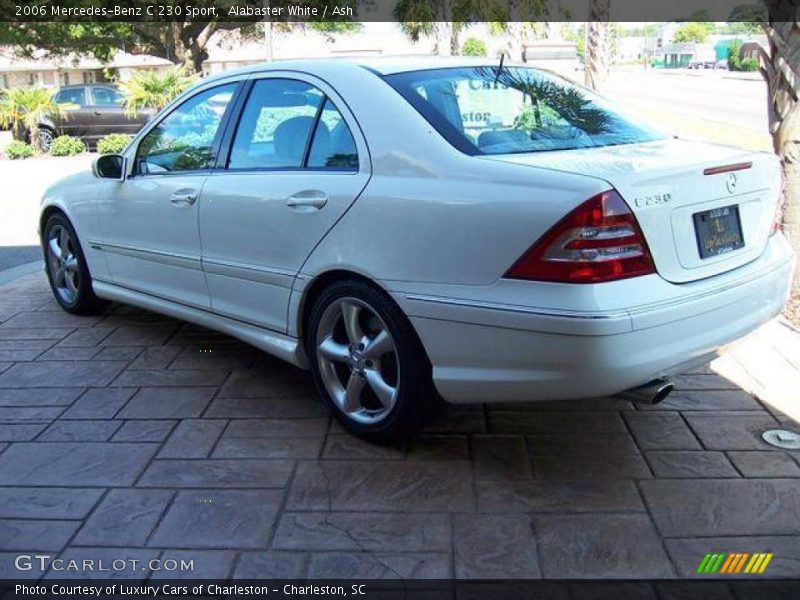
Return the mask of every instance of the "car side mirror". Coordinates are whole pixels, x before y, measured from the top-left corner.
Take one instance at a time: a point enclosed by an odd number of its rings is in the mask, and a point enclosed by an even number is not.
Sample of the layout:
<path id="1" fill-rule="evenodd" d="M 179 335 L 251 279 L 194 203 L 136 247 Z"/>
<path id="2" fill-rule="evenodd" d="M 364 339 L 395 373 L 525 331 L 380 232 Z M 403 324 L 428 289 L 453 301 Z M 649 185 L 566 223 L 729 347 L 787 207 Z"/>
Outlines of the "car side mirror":
<path id="1" fill-rule="evenodd" d="M 122 155 L 112 154 L 101 156 L 95 159 L 92 165 L 92 171 L 95 177 L 102 178 L 112 179 L 120 181 L 124 180 L 126 159 Z"/>

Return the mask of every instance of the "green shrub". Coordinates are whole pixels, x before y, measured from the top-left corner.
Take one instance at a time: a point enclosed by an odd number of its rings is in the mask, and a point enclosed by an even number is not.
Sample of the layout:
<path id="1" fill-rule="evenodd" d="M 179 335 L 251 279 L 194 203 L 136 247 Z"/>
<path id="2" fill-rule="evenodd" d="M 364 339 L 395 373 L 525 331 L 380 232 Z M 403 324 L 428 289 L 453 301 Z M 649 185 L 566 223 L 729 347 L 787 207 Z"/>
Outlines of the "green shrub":
<path id="1" fill-rule="evenodd" d="M 739 66 L 739 71 L 759 71 L 759 60 L 753 57 L 749 57 L 741 60 Z"/>
<path id="2" fill-rule="evenodd" d="M 741 71 L 741 41 L 737 39 L 733 39 L 728 49 L 728 67 L 730 71 Z"/>
<path id="3" fill-rule="evenodd" d="M 465 56 L 479 56 L 484 57 L 487 53 L 487 48 L 485 43 L 478 38 L 470 37 L 465 40 L 462 49 L 462 54 Z"/>
<path id="4" fill-rule="evenodd" d="M 5 147 L 4 152 L 7 158 L 14 160 L 15 159 L 24 159 L 33 156 L 34 152 L 33 148 L 30 144 L 17 140 L 12 141 Z"/>
<path id="5" fill-rule="evenodd" d="M 85 147 L 83 143 L 80 139 L 66 135 L 58 136 L 52 141 L 49 152 L 52 156 L 68 156 L 80 154 L 85 151 Z"/>
<path id="6" fill-rule="evenodd" d="M 97 152 L 100 154 L 121 154 L 130 142 L 132 138 L 132 135 L 123 134 L 109 134 L 97 141 Z"/>

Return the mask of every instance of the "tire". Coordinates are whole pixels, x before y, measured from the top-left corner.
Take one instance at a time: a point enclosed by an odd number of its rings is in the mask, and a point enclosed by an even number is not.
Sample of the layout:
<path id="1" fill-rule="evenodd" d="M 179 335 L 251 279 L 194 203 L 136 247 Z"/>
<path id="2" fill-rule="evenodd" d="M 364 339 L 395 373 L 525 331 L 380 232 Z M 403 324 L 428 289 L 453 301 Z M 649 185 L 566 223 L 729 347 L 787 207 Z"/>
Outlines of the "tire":
<path id="1" fill-rule="evenodd" d="M 322 292 L 312 306 L 305 339 L 316 389 L 345 428 L 357 435 L 375 441 L 393 440 L 415 432 L 440 405 L 440 400 L 433 387 L 430 363 L 422 345 L 407 318 L 388 296 L 364 282 L 356 280 L 344 280 L 333 284 Z"/>
<path id="2" fill-rule="evenodd" d="M 38 134 L 39 140 L 42 150 L 47 153 L 49 150 L 55 136 L 54 132 L 50 129 L 46 127 L 40 127 Z"/>
<path id="3" fill-rule="evenodd" d="M 45 225 L 42 242 L 46 274 L 56 300 L 65 311 L 74 314 L 85 315 L 99 313 L 106 304 L 93 293 L 91 278 L 83 251 L 74 228 L 64 214 L 56 213 L 49 217 Z"/>

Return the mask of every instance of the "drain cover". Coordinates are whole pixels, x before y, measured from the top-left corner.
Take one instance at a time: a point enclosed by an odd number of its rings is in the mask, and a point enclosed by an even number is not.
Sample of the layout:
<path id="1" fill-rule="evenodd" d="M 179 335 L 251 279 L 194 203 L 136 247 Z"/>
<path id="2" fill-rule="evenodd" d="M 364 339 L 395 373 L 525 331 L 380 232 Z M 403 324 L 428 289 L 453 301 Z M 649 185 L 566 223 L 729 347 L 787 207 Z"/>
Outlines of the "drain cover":
<path id="1" fill-rule="evenodd" d="M 767 430 L 762 435 L 763 440 L 769 444 L 783 449 L 794 450 L 800 449 L 800 434 L 791 431 L 783 430 Z"/>

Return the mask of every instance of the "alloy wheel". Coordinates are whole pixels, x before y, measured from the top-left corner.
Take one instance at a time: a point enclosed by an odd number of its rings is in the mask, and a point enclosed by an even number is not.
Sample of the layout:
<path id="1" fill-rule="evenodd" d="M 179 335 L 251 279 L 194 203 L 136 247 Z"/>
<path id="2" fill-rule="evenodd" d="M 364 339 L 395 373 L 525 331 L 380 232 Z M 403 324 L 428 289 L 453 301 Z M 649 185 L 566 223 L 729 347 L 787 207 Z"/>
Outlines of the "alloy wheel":
<path id="1" fill-rule="evenodd" d="M 380 422 L 390 413 L 395 404 L 398 395 L 400 368 L 395 342 L 388 327 L 375 310 L 362 300 L 350 296 L 336 300 L 326 307 L 317 327 L 317 358 L 323 382 L 327 392 L 342 412 L 349 418 L 363 424 L 372 424 Z"/>
<path id="2" fill-rule="evenodd" d="M 41 147 L 45 152 L 49 152 L 50 147 L 54 139 L 53 134 L 50 130 L 44 129 L 39 129 L 38 134 L 39 140 Z"/>
<path id="3" fill-rule="evenodd" d="M 67 304 L 73 304 L 76 300 L 79 292 L 80 282 L 79 262 L 75 250 L 75 243 L 66 227 L 62 225 L 54 225 L 49 232 L 47 244 L 48 269 L 55 289 L 62 301 Z"/>

